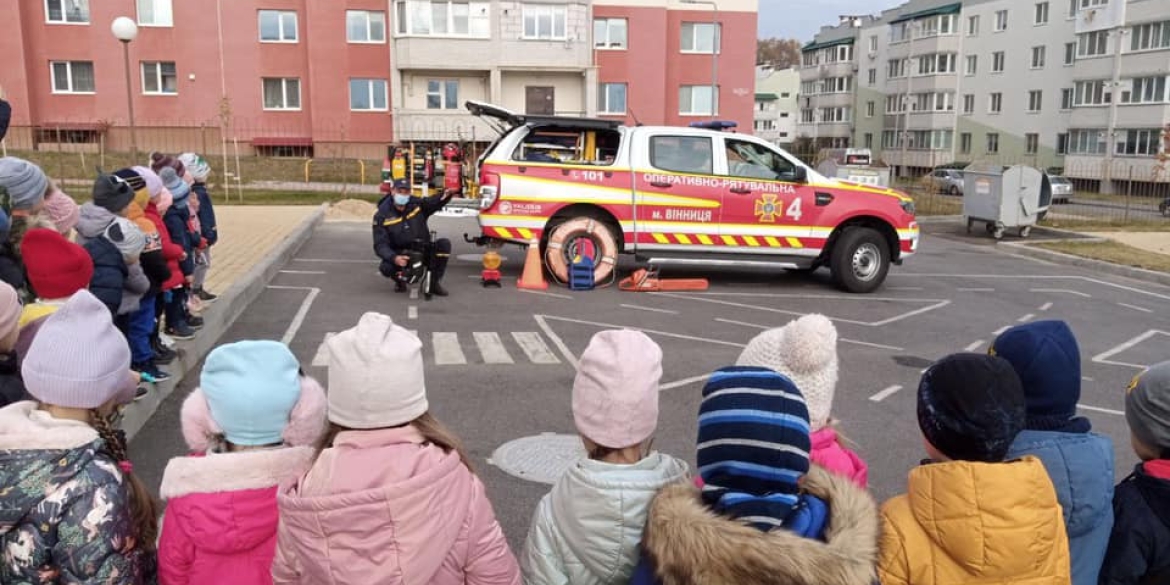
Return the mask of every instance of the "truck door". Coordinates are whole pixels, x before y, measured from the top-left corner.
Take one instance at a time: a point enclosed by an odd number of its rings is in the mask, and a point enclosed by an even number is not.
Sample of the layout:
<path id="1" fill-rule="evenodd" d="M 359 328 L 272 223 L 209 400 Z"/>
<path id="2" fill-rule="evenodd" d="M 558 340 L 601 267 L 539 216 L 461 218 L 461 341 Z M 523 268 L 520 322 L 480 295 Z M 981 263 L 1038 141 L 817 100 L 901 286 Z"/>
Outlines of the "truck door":
<path id="1" fill-rule="evenodd" d="M 734 240 L 741 251 L 754 251 L 759 253 L 807 255 L 804 240 L 810 237 L 819 212 L 813 188 L 799 178 L 797 164 L 773 150 L 755 142 L 726 136 L 722 138 L 726 168 L 720 169 L 722 176 L 723 211 L 719 236 L 729 244 Z"/>
<path id="2" fill-rule="evenodd" d="M 721 219 L 721 193 L 717 186 L 719 179 L 714 176 L 716 140 L 714 136 L 682 132 L 668 133 L 641 134 L 633 161 L 635 172 L 635 217 L 637 224 L 636 240 L 639 248 L 682 250 L 709 249 L 717 244 L 719 223 Z"/>

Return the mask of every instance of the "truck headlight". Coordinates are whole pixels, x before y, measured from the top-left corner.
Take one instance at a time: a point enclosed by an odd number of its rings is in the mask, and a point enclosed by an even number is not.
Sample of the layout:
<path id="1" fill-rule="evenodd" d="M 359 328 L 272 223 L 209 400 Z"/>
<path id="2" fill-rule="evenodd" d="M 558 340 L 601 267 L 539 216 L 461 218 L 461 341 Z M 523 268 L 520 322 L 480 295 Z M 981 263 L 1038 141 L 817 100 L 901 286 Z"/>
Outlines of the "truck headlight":
<path id="1" fill-rule="evenodd" d="M 915 203 L 911 200 L 904 200 L 901 202 L 901 206 L 905 213 L 912 215 L 916 215 L 916 210 Z"/>

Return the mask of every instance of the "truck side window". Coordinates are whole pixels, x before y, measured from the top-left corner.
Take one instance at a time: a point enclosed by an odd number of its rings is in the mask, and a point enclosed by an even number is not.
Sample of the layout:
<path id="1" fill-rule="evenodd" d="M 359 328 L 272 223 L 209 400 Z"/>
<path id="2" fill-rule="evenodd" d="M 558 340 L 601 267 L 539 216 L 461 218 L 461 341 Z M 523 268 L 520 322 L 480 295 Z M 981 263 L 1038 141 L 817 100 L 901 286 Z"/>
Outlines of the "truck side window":
<path id="1" fill-rule="evenodd" d="M 651 137 L 650 142 L 650 161 L 652 166 L 659 170 L 708 175 L 713 173 L 713 147 L 711 138 L 707 137 L 662 135 Z"/>
<path id="2" fill-rule="evenodd" d="M 728 165 L 728 175 L 734 177 L 784 181 L 790 179 L 794 176 L 795 164 L 771 150 L 756 143 L 729 138 L 725 140 Z"/>

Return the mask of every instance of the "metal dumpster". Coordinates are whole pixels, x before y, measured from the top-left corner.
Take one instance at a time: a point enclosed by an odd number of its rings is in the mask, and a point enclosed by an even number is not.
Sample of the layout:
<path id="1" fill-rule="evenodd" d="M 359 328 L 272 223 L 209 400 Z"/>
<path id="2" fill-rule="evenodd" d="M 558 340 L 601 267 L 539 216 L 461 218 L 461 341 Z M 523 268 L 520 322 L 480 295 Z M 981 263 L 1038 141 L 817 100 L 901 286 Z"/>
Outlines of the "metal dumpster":
<path id="1" fill-rule="evenodd" d="M 1032 226 L 1036 224 L 1051 202 L 1051 186 L 1045 173 L 1038 169 L 1022 165 L 1008 167 L 975 164 L 964 169 L 963 213 L 969 234 L 977 221 L 984 223 L 988 233 L 996 239 L 1001 239 L 1007 229 L 1017 229 L 1021 238 L 1027 238 Z"/>

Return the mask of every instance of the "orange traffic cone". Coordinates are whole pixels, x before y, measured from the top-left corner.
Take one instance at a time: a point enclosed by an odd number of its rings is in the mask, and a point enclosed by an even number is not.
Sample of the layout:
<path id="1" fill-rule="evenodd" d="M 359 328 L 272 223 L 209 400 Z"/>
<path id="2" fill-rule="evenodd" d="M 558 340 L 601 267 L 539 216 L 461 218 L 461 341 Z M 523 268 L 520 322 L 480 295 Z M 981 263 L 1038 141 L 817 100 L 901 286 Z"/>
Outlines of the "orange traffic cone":
<path id="1" fill-rule="evenodd" d="M 543 266 L 540 258 L 539 247 L 539 240 L 533 238 L 528 245 L 526 259 L 523 269 L 522 275 L 518 282 L 519 289 L 536 290 L 547 290 L 548 284 L 544 277 Z"/>

